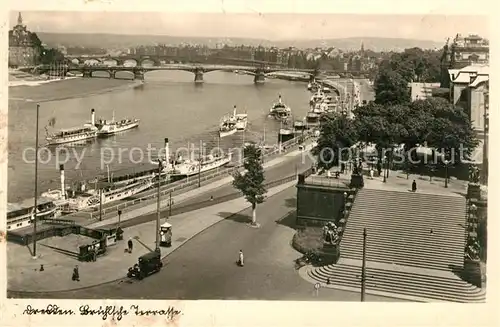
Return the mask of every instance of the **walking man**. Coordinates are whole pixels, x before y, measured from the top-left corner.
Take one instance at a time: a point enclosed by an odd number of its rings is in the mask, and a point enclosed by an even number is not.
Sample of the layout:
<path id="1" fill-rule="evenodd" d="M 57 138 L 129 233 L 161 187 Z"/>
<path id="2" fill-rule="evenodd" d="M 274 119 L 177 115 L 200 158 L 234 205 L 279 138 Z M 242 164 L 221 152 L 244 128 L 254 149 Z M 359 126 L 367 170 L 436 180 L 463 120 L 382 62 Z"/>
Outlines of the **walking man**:
<path id="1" fill-rule="evenodd" d="M 238 262 L 241 267 L 245 266 L 244 265 L 244 256 L 242 250 L 240 250 L 239 253 L 239 260 Z"/>
<path id="2" fill-rule="evenodd" d="M 74 281 L 78 281 L 78 282 L 80 281 L 79 276 L 79 274 L 78 265 L 76 265 L 73 270 L 72 280 Z"/>
<path id="3" fill-rule="evenodd" d="M 128 242 L 128 247 L 129 253 L 132 253 L 133 247 L 133 243 L 132 239 L 129 239 Z"/>
<path id="4" fill-rule="evenodd" d="M 416 192 L 417 188 L 417 185 L 415 180 L 413 180 L 412 185 L 412 192 Z"/>

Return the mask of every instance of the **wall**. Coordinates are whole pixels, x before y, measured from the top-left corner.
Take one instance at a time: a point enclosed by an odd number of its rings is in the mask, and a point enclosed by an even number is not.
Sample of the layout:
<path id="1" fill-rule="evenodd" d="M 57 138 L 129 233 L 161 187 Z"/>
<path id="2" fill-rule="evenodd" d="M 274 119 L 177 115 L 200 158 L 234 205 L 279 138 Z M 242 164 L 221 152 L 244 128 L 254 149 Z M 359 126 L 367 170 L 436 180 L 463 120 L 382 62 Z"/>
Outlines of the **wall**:
<path id="1" fill-rule="evenodd" d="M 484 84 L 476 88 L 469 88 L 469 105 L 468 109 L 472 123 L 472 126 L 475 130 L 482 131 L 484 130 L 484 90 L 485 92 Z"/>
<path id="2" fill-rule="evenodd" d="M 15 46 L 9 46 L 9 66 L 32 66 L 36 64 L 37 59 L 39 55 L 38 51 L 31 47 Z"/>
<path id="3" fill-rule="evenodd" d="M 348 191 L 348 188 L 336 188 L 329 186 L 319 186 L 304 184 L 297 186 L 297 224 L 300 225 L 322 225 L 327 221 L 334 221 L 336 224 L 341 217 L 341 212 L 344 206 L 344 192 Z"/>

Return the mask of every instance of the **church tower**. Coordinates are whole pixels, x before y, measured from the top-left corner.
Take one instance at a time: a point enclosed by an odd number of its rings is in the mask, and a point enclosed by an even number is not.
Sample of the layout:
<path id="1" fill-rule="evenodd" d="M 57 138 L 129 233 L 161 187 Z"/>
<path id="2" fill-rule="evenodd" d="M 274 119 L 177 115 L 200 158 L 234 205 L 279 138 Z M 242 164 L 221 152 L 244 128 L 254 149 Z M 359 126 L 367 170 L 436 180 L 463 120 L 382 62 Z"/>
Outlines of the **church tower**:
<path id="1" fill-rule="evenodd" d="M 22 26 L 23 24 L 23 22 L 21 12 L 18 13 L 17 24 L 18 26 Z"/>

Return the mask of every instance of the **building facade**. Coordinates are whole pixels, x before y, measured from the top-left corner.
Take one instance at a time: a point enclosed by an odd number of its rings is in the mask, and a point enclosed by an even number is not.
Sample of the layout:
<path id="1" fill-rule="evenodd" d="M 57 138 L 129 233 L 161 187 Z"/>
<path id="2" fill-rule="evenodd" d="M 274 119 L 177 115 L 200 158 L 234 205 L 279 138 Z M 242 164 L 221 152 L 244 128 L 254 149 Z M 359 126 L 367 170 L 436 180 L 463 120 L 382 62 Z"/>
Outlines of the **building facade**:
<path id="1" fill-rule="evenodd" d="M 471 65 L 475 65 L 479 64 L 483 65 L 489 63 L 489 42 L 488 40 L 477 35 L 471 34 L 467 36 L 464 36 L 457 34 L 453 41 L 451 48 L 453 58 L 450 58 L 453 64 L 451 68 L 462 68 Z"/>
<path id="2" fill-rule="evenodd" d="M 453 105 L 463 108 L 469 116 L 471 120 L 473 128 L 481 135 L 484 131 L 485 99 L 489 81 L 489 66 L 485 65 L 473 65 L 458 69 L 449 69 L 449 77 L 451 82 L 450 89 L 450 98 L 452 101 Z"/>
<path id="3" fill-rule="evenodd" d="M 21 13 L 19 13 L 18 18 L 17 25 L 13 27 L 13 29 L 9 31 L 9 58 L 8 63 L 9 67 L 13 67 L 32 66 L 38 64 L 40 57 L 40 49 L 36 42 L 36 35 L 27 30 L 27 27 L 23 23 Z"/>

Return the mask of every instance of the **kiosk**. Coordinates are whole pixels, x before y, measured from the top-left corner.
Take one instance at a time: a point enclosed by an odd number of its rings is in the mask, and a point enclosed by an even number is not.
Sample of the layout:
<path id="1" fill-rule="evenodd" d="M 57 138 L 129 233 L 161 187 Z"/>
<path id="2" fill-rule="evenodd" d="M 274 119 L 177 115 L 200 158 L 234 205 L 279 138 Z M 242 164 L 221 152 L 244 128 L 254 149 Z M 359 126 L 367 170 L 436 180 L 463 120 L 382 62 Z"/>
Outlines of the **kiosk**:
<path id="1" fill-rule="evenodd" d="M 160 226 L 160 246 L 169 247 L 171 246 L 172 232 L 172 226 L 170 223 L 166 222 Z"/>

